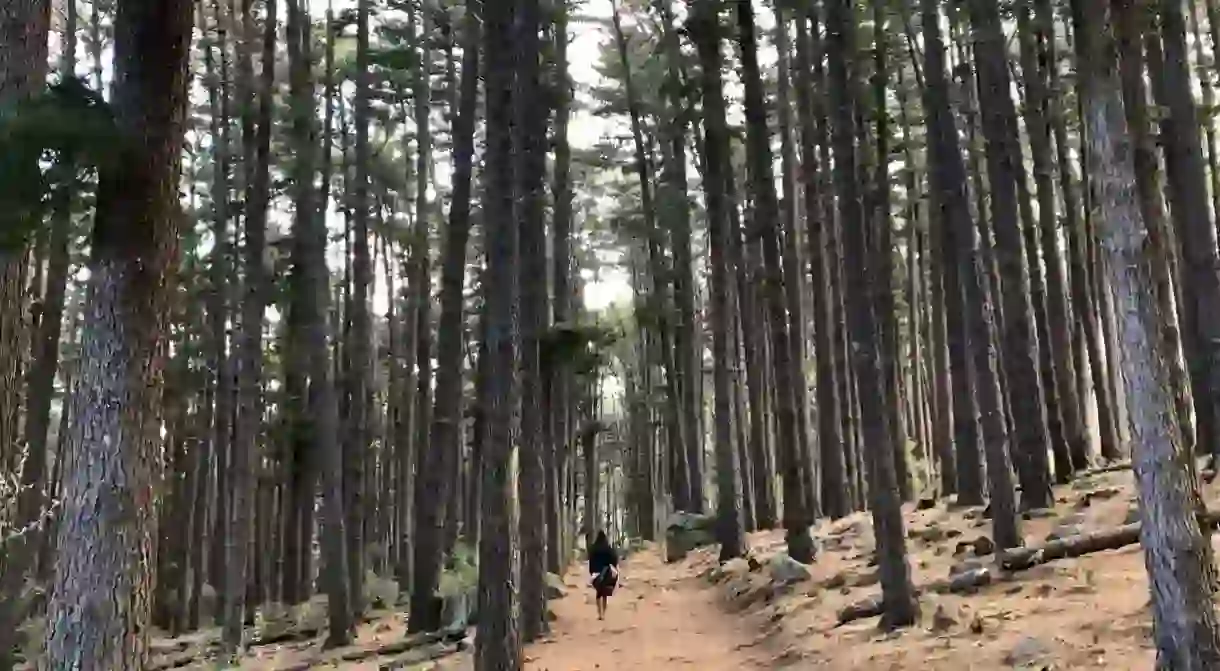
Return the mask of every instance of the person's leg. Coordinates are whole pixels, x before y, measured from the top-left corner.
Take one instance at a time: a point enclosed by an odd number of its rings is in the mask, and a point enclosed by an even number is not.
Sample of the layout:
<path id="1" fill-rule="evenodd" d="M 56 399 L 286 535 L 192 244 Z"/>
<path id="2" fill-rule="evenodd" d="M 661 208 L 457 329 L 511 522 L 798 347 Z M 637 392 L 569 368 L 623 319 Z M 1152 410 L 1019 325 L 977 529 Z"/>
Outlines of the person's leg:
<path id="1" fill-rule="evenodd" d="M 599 595 L 597 599 L 598 612 L 599 620 L 604 620 L 605 613 L 606 609 L 607 601 L 606 597 Z"/>

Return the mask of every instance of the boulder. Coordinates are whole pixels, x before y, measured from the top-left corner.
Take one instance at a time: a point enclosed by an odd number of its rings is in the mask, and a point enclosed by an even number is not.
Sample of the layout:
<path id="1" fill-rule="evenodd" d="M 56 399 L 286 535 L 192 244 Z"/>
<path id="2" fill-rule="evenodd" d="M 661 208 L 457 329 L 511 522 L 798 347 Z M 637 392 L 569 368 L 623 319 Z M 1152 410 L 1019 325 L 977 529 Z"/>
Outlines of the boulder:
<path id="1" fill-rule="evenodd" d="M 441 618 L 443 630 L 449 632 L 464 631 L 469 625 L 473 624 L 477 599 L 477 589 L 469 589 L 447 595 L 442 599 Z"/>
<path id="2" fill-rule="evenodd" d="M 546 600 L 554 600 L 563 598 L 566 594 L 566 587 L 561 577 L 553 573 L 548 572 L 545 576 L 544 587 L 544 592 Z"/>
<path id="3" fill-rule="evenodd" d="M 780 553 L 771 557 L 767 564 L 769 573 L 772 583 L 783 586 L 789 585 L 809 579 L 811 575 L 808 568 L 790 557 L 785 553 Z"/>
<path id="4" fill-rule="evenodd" d="M 683 559 L 691 551 L 698 548 L 712 545 L 717 542 L 715 534 L 715 516 L 678 512 L 671 516 L 667 525 L 666 534 L 666 561 L 671 563 Z"/>

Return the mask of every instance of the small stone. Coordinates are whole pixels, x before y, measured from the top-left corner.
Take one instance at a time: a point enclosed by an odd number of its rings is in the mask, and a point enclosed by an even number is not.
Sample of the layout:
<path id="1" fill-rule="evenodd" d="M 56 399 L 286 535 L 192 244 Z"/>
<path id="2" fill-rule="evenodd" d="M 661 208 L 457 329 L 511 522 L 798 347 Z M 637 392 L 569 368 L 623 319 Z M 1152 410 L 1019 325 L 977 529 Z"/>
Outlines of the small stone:
<path id="1" fill-rule="evenodd" d="M 563 598 L 567 592 L 562 578 L 556 574 L 548 572 L 544 578 L 544 595 L 547 600 L 554 600 Z"/>
<path id="2" fill-rule="evenodd" d="M 982 557 L 990 555 L 995 552 L 995 544 L 988 536 L 980 536 L 972 542 L 973 551 L 976 557 Z"/>
<path id="3" fill-rule="evenodd" d="M 1002 659 L 1005 664 L 1016 667 L 1028 665 L 1041 660 L 1050 654 L 1049 648 L 1037 638 L 1026 636 L 1019 641 Z"/>
<path id="4" fill-rule="evenodd" d="M 967 573 L 979 570 L 987 567 L 983 562 L 975 559 L 967 559 L 950 567 L 949 576 L 952 578 Z"/>
<path id="5" fill-rule="evenodd" d="M 957 624 L 956 619 L 949 615 L 943 604 L 938 604 L 932 618 L 932 622 L 930 630 L 933 633 L 940 634 L 948 631 Z"/>
<path id="6" fill-rule="evenodd" d="M 768 562 L 769 571 L 772 582 L 779 585 L 788 585 L 810 579 L 810 573 L 808 568 L 790 557 L 785 553 L 781 553 L 772 557 Z"/>
<path id="7" fill-rule="evenodd" d="M 972 617 L 969 627 L 970 631 L 975 634 L 982 634 L 984 631 L 984 623 L 982 617 L 976 612 Z"/>

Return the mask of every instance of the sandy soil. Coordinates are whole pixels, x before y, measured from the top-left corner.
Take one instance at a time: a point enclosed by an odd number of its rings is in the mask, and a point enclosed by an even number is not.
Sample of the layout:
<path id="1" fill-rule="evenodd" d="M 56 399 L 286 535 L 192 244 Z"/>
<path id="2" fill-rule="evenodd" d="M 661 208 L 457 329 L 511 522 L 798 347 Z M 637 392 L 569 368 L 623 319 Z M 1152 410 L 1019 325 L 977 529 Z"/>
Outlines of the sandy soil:
<path id="1" fill-rule="evenodd" d="M 810 567 L 811 578 L 777 595 L 767 591 L 763 575 L 749 574 L 754 589 L 743 589 L 740 582 L 721 587 L 726 607 L 761 617 L 766 623 L 762 636 L 800 659 L 791 668 L 861 670 L 1081 669 L 1144 670 L 1154 667 L 1147 583 L 1141 548 L 1137 545 L 1054 562 L 1010 575 L 972 595 L 926 595 L 922 598 L 923 620 L 918 626 L 891 634 L 878 633 L 876 617 L 837 627 L 837 613 L 843 606 L 878 593 L 875 569 L 868 565 L 874 547 L 868 514 L 860 514 L 813 529 L 824 547 L 818 561 Z M 1118 527 L 1129 519 L 1135 505 L 1130 471 L 1096 475 L 1056 489 L 1057 508 L 1022 523 L 1027 544 L 1038 545 L 1054 532 L 1061 535 Z M 968 562 L 991 566 L 993 556 L 976 557 L 963 545 L 990 534 L 990 523 L 979 510 L 948 510 L 943 502 L 928 510 L 905 509 L 911 565 L 917 585 L 947 577 L 950 567 Z M 782 532 L 764 532 L 751 536 L 752 551 L 761 559 L 783 550 Z M 684 563 L 707 578 L 716 560 L 710 548 L 693 553 Z M 1220 504 L 1220 488 L 1207 484 L 1204 493 L 1212 510 Z M 1213 546 L 1220 550 L 1219 536 L 1213 536 Z"/>
<path id="2" fill-rule="evenodd" d="M 729 671 L 770 668 L 771 657 L 766 650 L 753 647 L 752 624 L 727 615 L 718 602 L 717 592 L 682 565 L 665 566 L 654 549 L 634 554 L 623 566 L 623 579 L 610 604 L 605 622 L 597 620 L 593 594 L 580 571 L 569 576 L 567 597 L 552 603 L 557 618 L 550 636 L 526 649 L 527 671 L 566 671 L 672 669 L 690 669 L 700 671 Z"/>
<path id="3" fill-rule="evenodd" d="M 579 568 L 566 578 L 567 596 L 550 603 L 556 617 L 549 635 L 525 650 L 528 671 L 658 670 L 743 671 L 754 669 L 841 669 L 845 671 L 1048 669 L 1104 669 L 1131 671 L 1153 668 L 1154 658 L 1143 556 L 1138 545 L 1062 560 L 1006 576 L 972 595 L 923 595 L 923 622 L 893 634 L 878 633 L 875 618 L 837 625 L 839 608 L 878 593 L 875 568 L 869 566 L 874 544 L 868 514 L 857 515 L 813 528 L 822 548 L 808 579 L 781 588 L 772 582 L 765 563 L 784 548 L 782 532 L 761 532 L 750 536 L 751 553 L 762 562 L 762 570 L 717 571 L 716 548 L 703 548 L 677 564 L 665 565 L 651 547 L 632 556 L 623 566 L 623 580 L 605 622 L 598 622 L 592 594 Z M 979 509 L 950 509 L 942 502 L 927 510 L 905 509 L 912 571 L 917 585 L 944 578 L 955 565 L 992 565 L 993 555 L 974 556 L 974 541 L 990 534 L 990 522 Z M 1133 517 L 1134 495 L 1129 471 L 1094 475 L 1056 489 L 1057 506 L 1022 522 L 1027 544 L 1041 544 L 1051 534 L 1066 535 L 1119 526 Z M 257 649 L 240 666 L 244 669 L 342 668 L 352 670 L 400 668 L 466 671 L 472 668 L 469 650 L 423 665 L 399 666 L 392 655 L 348 663 L 339 657 L 352 650 L 322 652 L 317 641 Z M 359 647 L 376 647 L 403 637 L 403 616 L 387 612 L 361 628 Z M 1220 485 L 1207 485 L 1204 492 L 1211 509 L 1220 508 Z"/>

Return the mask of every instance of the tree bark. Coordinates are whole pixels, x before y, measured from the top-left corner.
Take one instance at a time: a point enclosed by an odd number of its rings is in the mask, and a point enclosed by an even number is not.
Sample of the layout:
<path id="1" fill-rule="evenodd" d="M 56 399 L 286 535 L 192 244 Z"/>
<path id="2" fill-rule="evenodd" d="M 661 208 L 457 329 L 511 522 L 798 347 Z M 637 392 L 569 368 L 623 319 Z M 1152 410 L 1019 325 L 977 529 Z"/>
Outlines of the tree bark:
<path id="1" fill-rule="evenodd" d="M 59 532 L 57 570 L 48 610 L 46 668 L 141 669 L 147 661 L 154 544 L 154 491 L 159 481 L 155 419 L 161 415 L 158 384 L 163 368 L 162 338 L 167 329 L 169 279 L 175 263 L 181 214 L 176 197 L 187 100 L 187 68 L 194 2 L 169 0 L 154 6 L 132 0 L 120 1 L 115 22 L 115 83 L 111 105 L 123 149 L 100 173 L 80 376 L 72 397 L 72 453 L 65 471 L 64 505 Z"/>

